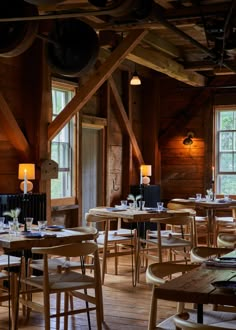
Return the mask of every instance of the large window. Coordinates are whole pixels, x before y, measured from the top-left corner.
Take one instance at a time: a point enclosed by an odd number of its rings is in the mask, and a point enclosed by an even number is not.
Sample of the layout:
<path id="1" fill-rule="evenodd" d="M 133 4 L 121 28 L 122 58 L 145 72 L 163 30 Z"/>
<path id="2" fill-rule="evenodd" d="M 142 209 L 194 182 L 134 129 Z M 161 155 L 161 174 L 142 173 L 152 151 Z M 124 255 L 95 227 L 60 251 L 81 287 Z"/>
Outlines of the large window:
<path id="1" fill-rule="evenodd" d="M 73 155 L 74 133 L 74 124 L 72 119 L 59 133 L 52 141 L 51 146 L 51 158 L 58 163 L 58 179 L 51 179 L 51 199 L 59 198 L 72 197 L 74 194 L 74 188 L 72 183 L 73 173 Z M 53 119 L 63 110 L 66 105 L 72 98 L 74 94 L 74 90 L 72 88 L 60 87 L 53 86 L 52 91 Z"/>
<path id="2" fill-rule="evenodd" d="M 215 116 L 216 140 L 215 146 L 216 148 L 215 156 L 216 174 L 217 194 L 225 194 L 236 195 L 236 106 L 231 107 L 216 107 Z"/>

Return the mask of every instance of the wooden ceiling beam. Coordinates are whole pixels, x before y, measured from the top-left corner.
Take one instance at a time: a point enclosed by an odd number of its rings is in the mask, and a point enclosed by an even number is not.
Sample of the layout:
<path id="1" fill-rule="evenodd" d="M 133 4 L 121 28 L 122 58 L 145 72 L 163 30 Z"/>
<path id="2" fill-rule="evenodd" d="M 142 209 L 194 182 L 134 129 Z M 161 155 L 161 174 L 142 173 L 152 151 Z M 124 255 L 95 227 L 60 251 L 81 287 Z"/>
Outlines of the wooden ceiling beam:
<path id="1" fill-rule="evenodd" d="M 77 112 L 79 112 L 91 97 L 111 75 L 119 66 L 120 64 L 133 49 L 143 38 L 146 34 L 148 32 L 144 30 L 135 30 L 137 31 L 130 32 L 127 36 L 111 54 L 108 59 L 104 62 L 88 80 L 84 85 L 80 87 L 79 91 L 74 97 L 66 106 L 58 116 L 49 124 L 48 131 L 48 139 L 50 140 L 54 138 L 59 132 L 70 120 Z"/>
<path id="2" fill-rule="evenodd" d="M 145 49 L 141 46 L 137 46 L 132 52 L 127 55 L 127 58 L 132 61 L 156 71 L 160 72 L 167 75 L 172 78 L 185 83 L 189 85 L 197 87 L 201 87 L 205 86 L 205 77 L 199 74 L 194 72 L 190 72 L 186 71 L 182 65 L 158 51 L 149 49 Z"/>
<path id="3" fill-rule="evenodd" d="M 1 92 L 0 95 L 0 107 L 1 123 L 0 125 L 4 131 L 10 142 L 15 148 L 22 156 L 26 160 L 30 159 L 30 147 L 16 120 L 4 97 L 3 96 Z"/>
<path id="4" fill-rule="evenodd" d="M 182 57 L 183 54 L 181 54 L 180 50 L 174 45 L 165 39 L 161 38 L 156 34 L 158 33 L 150 32 L 144 37 L 143 42 L 146 43 L 152 47 L 156 49 L 173 57 L 178 58 Z"/>
<path id="5" fill-rule="evenodd" d="M 111 76 L 109 79 L 109 83 L 112 91 L 112 93 L 116 102 L 118 110 L 119 111 L 118 115 L 121 125 L 121 127 L 124 127 L 129 136 L 131 143 L 133 147 L 134 153 L 138 161 L 140 166 L 144 163 L 145 165 L 143 157 L 136 138 L 131 125 L 121 98 L 120 96 L 114 80 Z"/>

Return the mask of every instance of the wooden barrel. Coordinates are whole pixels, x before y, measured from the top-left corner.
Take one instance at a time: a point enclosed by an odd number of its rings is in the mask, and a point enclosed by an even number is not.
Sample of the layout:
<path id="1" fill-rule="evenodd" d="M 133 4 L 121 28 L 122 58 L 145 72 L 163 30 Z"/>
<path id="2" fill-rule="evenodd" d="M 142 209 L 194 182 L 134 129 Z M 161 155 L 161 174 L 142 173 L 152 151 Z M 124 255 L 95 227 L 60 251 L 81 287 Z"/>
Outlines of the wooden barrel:
<path id="1" fill-rule="evenodd" d="M 78 77 L 89 70 L 95 63 L 97 59 L 99 48 L 99 40 L 97 34 L 94 29 L 87 24 L 77 19 L 69 19 L 55 22 L 54 29 L 49 34 L 49 40 L 46 47 L 48 64 L 55 73 L 70 77 Z"/>
<path id="2" fill-rule="evenodd" d="M 38 21 L 11 21 L 7 22 L 0 22 L 0 57 L 11 57 L 18 56 L 29 48 L 32 44 L 37 34 L 38 28 Z M 23 1 L 25 0 L 0 0 L 0 18 L 22 17 L 32 15 L 36 16 L 38 13 L 36 7 L 28 4 Z"/>

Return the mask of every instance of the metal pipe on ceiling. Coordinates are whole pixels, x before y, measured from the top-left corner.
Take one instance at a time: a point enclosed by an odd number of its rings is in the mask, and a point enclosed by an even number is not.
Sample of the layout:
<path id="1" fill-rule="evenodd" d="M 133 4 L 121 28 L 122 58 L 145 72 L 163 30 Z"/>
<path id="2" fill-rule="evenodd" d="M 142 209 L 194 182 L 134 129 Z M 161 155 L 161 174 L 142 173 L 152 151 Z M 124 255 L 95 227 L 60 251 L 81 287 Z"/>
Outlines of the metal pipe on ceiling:
<path id="1" fill-rule="evenodd" d="M 214 51 L 210 50 L 206 47 L 194 39 L 178 28 L 169 22 L 164 18 L 160 14 L 160 13 L 156 11 L 155 14 L 158 21 L 164 26 L 170 30 L 174 32 L 180 36 L 184 39 L 188 41 L 202 51 L 211 57 L 215 64 L 220 64 L 235 73 L 236 73 L 236 70 L 222 60 L 220 54 L 215 53 Z"/>

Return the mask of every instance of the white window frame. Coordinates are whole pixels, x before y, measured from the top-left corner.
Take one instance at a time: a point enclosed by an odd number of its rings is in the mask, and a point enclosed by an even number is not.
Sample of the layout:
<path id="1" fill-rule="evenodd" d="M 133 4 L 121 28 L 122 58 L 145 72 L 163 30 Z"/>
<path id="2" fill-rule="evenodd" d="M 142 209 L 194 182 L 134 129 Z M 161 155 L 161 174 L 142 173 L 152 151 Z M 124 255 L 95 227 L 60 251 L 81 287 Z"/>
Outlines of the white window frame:
<path id="1" fill-rule="evenodd" d="M 214 138 L 215 154 L 214 160 L 215 174 L 215 187 L 216 193 L 220 195 L 224 195 L 228 194 L 231 196 L 236 195 L 236 189 L 234 189 L 234 183 L 232 186 L 232 182 L 235 182 L 236 187 L 236 105 L 217 105 L 214 109 L 214 118 L 215 116 L 214 124 L 214 128 L 215 134 Z M 225 111 L 231 112 L 232 110 L 235 114 L 234 113 L 235 128 L 226 130 L 221 130 L 219 126 L 220 125 L 219 120 L 219 113 L 222 112 L 227 112 Z M 221 150 L 220 135 L 225 133 L 232 134 L 232 138 L 233 142 L 232 144 L 232 148 L 228 150 Z M 222 157 L 225 154 L 232 154 L 232 166 L 233 164 L 232 170 L 226 171 L 228 170 L 222 171 L 222 161 L 223 163 Z M 223 182 L 228 179 L 229 183 L 228 188 L 223 186 L 227 186 Z"/>
<path id="2" fill-rule="evenodd" d="M 51 200 L 53 206 L 74 204 L 76 197 L 75 198 L 76 190 L 76 183 L 74 179 L 76 175 L 76 168 L 75 164 L 76 154 L 75 150 L 76 138 L 76 133 L 75 124 L 76 120 L 75 115 L 62 129 L 55 138 L 51 141 L 51 158 L 58 162 L 58 179 L 53 179 L 51 181 Z M 59 112 L 63 110 L 65 106 L 75 94 L 76 91 L 74 86 L 69 84 L 56 82 L 52 81 L 52 119 L 54 119 Z M 61 104 L 61 110 L 57 109 L 56 114 L 54 109 L 55 99 L 53 99 L 53 90 L 69 92 L 72 95 L 66 100 L 66 95 L 62 95 Z M 59 194 L 53 196 L 52 193 L 53 185 L 55 189 L 56 180 L 58 180 L 58 185 L 61 190 Z M 52 144 L 59 143 L 58 153 L 58 157 L 53 157 L 53 148 Z M 67 153 L 67 159 L 68 161 L 67 166 L 63 166 L 62 163 L 65 159 Z M 58 158 L 60 158 L 60 151 L 64 152 L 62 159 L 61 157 L 62 162 L 58 161 Z M 59 177 L 63 180 L 59 181 Z"/>

